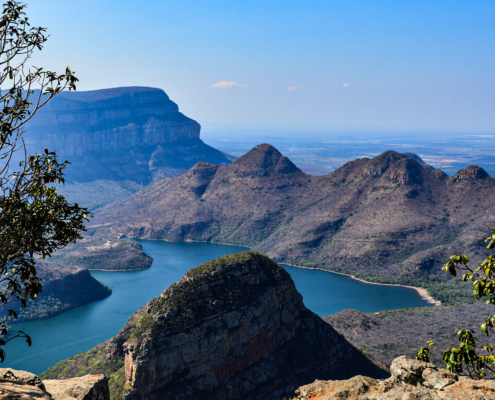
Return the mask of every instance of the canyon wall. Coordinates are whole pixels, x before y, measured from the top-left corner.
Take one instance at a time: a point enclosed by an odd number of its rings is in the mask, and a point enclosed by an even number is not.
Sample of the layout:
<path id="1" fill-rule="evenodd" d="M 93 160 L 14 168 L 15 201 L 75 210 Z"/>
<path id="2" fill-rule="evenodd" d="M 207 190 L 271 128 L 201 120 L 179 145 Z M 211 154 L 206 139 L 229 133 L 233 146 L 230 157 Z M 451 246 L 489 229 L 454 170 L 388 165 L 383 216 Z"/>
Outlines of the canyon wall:
<path id="1" fill-rule="evenodd" d="M 83 92 L 61 92 L 36 113 L 36 116 L 26 124 L 25 138 L 30 152 L 40 152 L 46 147 L 57 152 L 61 158 L 69 160 L 73 165 L 66 170 L 69 181 L 86 182 L 99 179 L 116 180 L 128 179 L 145 184 L 152 180 L 175 175 L 186 170 L 199 161 L 206 161 L 219 164 L 231 162 L 224 154 L 200 141 L 200 124 L 180 113 L 177 104 L 170 100 L 166 93 L 161 89 L 142 87 L 125 87 Z"/>

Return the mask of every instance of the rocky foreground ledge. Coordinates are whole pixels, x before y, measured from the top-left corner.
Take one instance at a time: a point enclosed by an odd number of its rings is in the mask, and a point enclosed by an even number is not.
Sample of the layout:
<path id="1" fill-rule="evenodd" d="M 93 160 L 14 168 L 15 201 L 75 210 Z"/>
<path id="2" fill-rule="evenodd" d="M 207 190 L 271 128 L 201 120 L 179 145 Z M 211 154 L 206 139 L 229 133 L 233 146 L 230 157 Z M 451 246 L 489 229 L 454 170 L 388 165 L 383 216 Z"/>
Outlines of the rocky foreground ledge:
<path id="1" fill-rule="evenodd" d="M 110 400 L 110 395 L 108 381 L 105 375 L 88 375 L 81 377 L 63 380 L 42 380 L 34 374 L 24 371 L 19 371 L 8 368 L 0 369 L 0 399 L 19 400 L 37 399 L 50 400 Z"/>
<path id="2" fill-rule="evenodd" d="M 311 384 L 300 387 L 296 392 L 297 396 L 294 400 L 349 400 L 353 399 L 370 400 L 480 400 L 495 399 L 495 381 L 475 380 L 439 369 L 434 364 L 422 362 L 411 359 L 406 356 L 401 356 L 393 361 L 391 365 L 391 378 L 381 381 L 359 375 L 347 380 L 323 381 L 317 380 Z"/>

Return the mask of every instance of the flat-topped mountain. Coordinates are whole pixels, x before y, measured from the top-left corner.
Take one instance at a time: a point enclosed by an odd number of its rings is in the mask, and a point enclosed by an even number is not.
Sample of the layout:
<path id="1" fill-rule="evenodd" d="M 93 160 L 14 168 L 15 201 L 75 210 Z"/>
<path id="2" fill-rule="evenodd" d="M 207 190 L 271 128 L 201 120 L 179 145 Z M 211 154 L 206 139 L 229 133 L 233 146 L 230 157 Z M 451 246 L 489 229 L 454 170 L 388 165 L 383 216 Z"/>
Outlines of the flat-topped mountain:
<path id="1" fill-rule="evenodd" d="M 429 287 L 432 294 L 444 301 L 449 301 L 450 286 L 439 266 L 450 255 L 459 252 L 481 257 L 483 249 L 481 242 L 487 226 L 495 226 L 495 216 L 492 211 L 491 200 L 495 191 L 495 180 L 479 167 L 470 166 L 450 178 L 440 170 L 433 170 L 402 154 L 388 151 L 374 158 L 351 161 L 326 176 L 315 177 L 305 174 L 271 145 L 258 145 L 230 165 L 220 166 L 202 162 L 178 177 L 156 182 L 126 200 L 98 212 L 88 229 L 116 239 L 122 237 L 180 241 L 189 240 L 210 241 L 243 245 L 265 252 L 278 261 L 301 265 L 322 267 L 333 271 L 354 274 L 367 279 Z"/>
<path id="2" fill-rule="evenodd" d="M 180 113 L 177 104 L 170 100 L 166 93 L 161 89 L 142 87 L 125 87 L 83 92 L 63 92 L 54 97 L 47 105 L 40 109 L 34 118 L 27 124 L 25 137 L 30 150 L 39 152 L 45 147 L 57 151 L 60 157 L 69 160 L 73 165 L 66 170 L 69 181 L 86 182 L 96 180 L 130 180 L 145 184 L 152 180 L 167 176 L 175 175 L 186 170 L 199 161 L 206 161 L 218 164 L 229 163 L 229 158 L 221 152 L 203 143 L 200 139 L 200 124 Z"/>
<path id="3" fill-rule="evenodd" d="M 386 372 L 351 345 L 327 323 L 306 308 L 289 275 L 284 269 L 267 257 L 257 252 L 245 252 L 213 260 L 188 271 L 180 281 L 170 286 L 162 294 L 134 313 L 122 330 L 111 340 L 86 353 L 82 353 L 58 364 L 44 373 L 43 378 L 64 378 L 86 373 L 104 373 L 110 377 L 113 398 L 138 399 L 162 398 L 185 399 L 260 399 L 279 399 L 292 394 L 299 385 L 312 382 L 316 379 L 342 379 L 359 374 L 366 374 L 380 378 L 388 376 Z"/>

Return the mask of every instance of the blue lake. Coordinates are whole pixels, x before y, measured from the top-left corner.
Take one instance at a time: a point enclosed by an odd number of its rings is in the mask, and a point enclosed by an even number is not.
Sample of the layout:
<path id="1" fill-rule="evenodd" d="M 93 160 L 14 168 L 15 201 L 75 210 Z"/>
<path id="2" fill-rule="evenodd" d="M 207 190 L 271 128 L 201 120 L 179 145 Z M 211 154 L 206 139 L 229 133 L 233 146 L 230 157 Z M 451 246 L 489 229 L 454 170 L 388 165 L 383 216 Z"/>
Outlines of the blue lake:
<path id="1" fill-rule="evenodd" d="M 245 247 L 205 243 L 172 243 L 160 241 L 143 241 L 141 243 L 145 252 L 154 258 L 152 268 L 143 271 L 121 272 L 91 271 L 93 276 L 113 289 L 112 295 L 105 299 L 81 306 L 47 320 L 14 325 L 13 330 L 22 330 L 31 336 L 33 343 L 29 348 L 23 340 L 14 340 L 6 346 L 7 358 L 2 366 L 29 371 L 39 374 L 59 361 L 80 352 L 86 351 L 117 333 L 133 312 L 161 293 L 166 287 L 179 280 L 187 270 L 209 260 L 225 255 L 245 251 Z M 400 287 L 367 284 L 345 276 L 318 270 L 304 269 L 283 265 L 292 277 L 308 308 L 321 316 L 352 308 L 367 312 L 374 312 L 382 310 L 417 307 L 430 305 L 414 290 Z"/>

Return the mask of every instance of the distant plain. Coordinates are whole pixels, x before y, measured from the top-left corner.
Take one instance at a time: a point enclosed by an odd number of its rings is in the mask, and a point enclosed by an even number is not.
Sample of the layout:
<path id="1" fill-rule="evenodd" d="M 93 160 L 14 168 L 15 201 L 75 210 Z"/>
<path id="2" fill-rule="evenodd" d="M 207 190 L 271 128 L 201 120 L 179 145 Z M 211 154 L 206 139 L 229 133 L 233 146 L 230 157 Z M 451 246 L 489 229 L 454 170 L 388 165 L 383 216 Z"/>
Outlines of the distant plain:
<path id="1" fill-rule="evenodd" d="M 491 176 L 495 176 L 495 134 L 477 133 L 378 133 L 369 132 L 365 133 L 342 132 L 330 130 L 306 130 L 247 128 L 220 128 L 204 123 L 201 137 L 208 144 L 222 151 L 238 157 L 246 153 L 255 146 L 261 143 L 268 143 L 276 147 L 283 155 L 288 157 L 303 171 L 312 175 L 325 175 L 337 169 L 348 161 L 363 157 L 372 158 L 385 151 L 392 150 L 402 153 L 409 152 L 417 154 L 428 164 L 452 176 L 459 170 L 471 165 L 477 165 L 485 169 Z"/>

